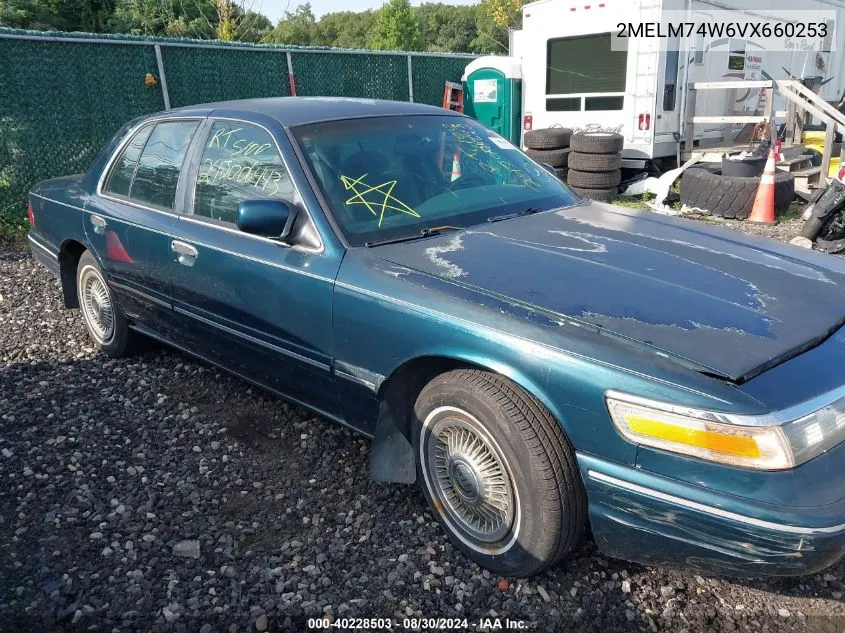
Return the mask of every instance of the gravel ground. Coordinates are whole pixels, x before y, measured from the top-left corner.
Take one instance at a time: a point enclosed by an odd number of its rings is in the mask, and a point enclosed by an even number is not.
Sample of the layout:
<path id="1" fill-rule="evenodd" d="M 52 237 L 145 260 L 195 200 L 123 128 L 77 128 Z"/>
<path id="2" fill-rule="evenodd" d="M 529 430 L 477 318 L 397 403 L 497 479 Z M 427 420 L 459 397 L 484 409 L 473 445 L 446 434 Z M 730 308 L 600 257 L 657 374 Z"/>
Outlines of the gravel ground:
<path id="1" fill-rule="evenodd" d="M 467 617 L 473 631 L 482 617 L 509 617 L 536 631 L 832 631 L 845 629 L 845 563 L 823 575 L 791 580 L 734 581 L 687 572 L 648 568 L 603 557 L 589 541 L 549 572 L 528 580 L 498 578 L 470 563 L 449 545 L 414 487 L 373 484 L 368 478 L 368 442 L 343 428 L 265 394 L 174 351 L 158 348 L 130 360 L 109 360 L 97 353 L 87 337 L 78 312 L 62 310 L 58 283 L 25 253 L 0 252 L 0 517 L 0 631 L 305 631 L 307 616 L 354 617 Z"/>

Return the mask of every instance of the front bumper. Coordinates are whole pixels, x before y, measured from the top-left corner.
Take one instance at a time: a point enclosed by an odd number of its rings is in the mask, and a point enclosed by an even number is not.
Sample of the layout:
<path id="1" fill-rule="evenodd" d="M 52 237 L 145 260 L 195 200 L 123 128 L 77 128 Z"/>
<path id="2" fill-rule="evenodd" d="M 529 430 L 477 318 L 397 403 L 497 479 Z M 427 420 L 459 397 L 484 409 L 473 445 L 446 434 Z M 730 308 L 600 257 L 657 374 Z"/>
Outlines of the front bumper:
<path id="1" fill-rule="evenodd" d="M 577 458 L 588 496 L 591 526 L 599 550 L 610 556 L 663 567 L 678 567 L 734 576 L 780 575 L 784 576 L 812 574 L 833 564 L 845 554 L 845 500 L 814 508 L 758 503 L 627 466 L 579 453 Z"/>

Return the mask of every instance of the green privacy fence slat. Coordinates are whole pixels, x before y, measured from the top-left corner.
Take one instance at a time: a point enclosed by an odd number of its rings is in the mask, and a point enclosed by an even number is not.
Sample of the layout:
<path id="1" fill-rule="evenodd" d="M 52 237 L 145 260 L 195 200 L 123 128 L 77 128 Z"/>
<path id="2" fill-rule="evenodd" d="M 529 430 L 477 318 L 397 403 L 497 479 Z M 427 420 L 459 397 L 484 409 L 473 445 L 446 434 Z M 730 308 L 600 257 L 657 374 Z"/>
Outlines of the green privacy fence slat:
<path id="1" fill-rule="evenodd" d="M 287 62 L 284 52 L 265 54 L 241 50 L 162 47 L 162 55 L 171 106 L 176 107 L 194 104 L 244 98 L 290 96 Z"/>
<path id="2" fill-rule="evenodd" d="M 414 98 L 415 102 L 433 105 L 442 105 L 444 86 L 445 81 L 459 82 L 465 68 L 470 61 L 466 58 L 431 57 L 414 57 L 412 64 Z"/>
<path id="3" fill-rule="evenodd" d="M 143 74 L 156 68 L 153 46 L 110 45 L 107 50 L 96 44 L 61 42 L 34 42 L 0 39 L 0 216 L 7 217 L 16 211 L 25 213 L 25 192 L 41 179 L 85 171 L 106 141 L 123 123 L 137 116 L 163 109 L 162 91 L 143 86 Z"/>
<path id="4" fill-rule="evenodd" d="M 287 55 L 289 51 L 296 80 L 297 94 L 409 100 L 407 53 L 381 53 L 307 47 L 286 47 L 116 35 L 44 33 L 0 28 L 0 223 L 11 215 L 24 218 L 26 193 L 39 180 L 85 171 L 104 144 L 122 124 L 135 117 L 165 109 L 161 85 L 144 86 L 145 73 L 159 76 L 154 44 L 160 44 L 171 107 L 242 98 L 289 96 Z M 458 81 L 471 56 L 412 53 L 413 101 L 435 105 L 441 104 L 444 81 Z"/>
<path id="5" fill-rule="evenodd" d="M 297 52 L 292 54 L 292 63 L 296 81 L 297 95 L 302 96 L 351 96 L 404 101 L 409 101 L 409 92 L 407 68 L 407 55 L 341 55 L 318 53 Z"/>

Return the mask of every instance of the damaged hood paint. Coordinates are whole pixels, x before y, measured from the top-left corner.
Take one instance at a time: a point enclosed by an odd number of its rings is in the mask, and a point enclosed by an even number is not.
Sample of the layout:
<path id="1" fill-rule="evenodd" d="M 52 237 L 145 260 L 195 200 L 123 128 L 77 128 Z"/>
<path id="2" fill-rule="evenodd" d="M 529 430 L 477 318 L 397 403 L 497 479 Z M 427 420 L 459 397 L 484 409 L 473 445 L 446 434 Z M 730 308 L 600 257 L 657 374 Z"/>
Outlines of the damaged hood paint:
<path id="1" fill-rule="evenodd" d="M 704 371 L 739 383 L 819 343 L 845 322 L 845 264 L 839 260 L 729 230 L 598 203 L 592 203 L 481 226 L 428 239 L 374 248 L 372 253 L 389 261 L 452 281 L 454 284 L 587 325 L 638 346 L 681 359 Z"/>

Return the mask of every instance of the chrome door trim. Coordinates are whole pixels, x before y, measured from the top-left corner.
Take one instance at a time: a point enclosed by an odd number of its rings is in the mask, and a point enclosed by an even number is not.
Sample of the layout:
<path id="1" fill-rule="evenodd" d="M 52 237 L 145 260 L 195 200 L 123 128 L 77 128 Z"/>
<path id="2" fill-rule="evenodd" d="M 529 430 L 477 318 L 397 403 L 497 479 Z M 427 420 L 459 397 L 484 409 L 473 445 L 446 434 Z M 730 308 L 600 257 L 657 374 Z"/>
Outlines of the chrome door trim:
<path id="1" fill-rule="evenodd" d="M 312 359 L 287 349 L 281 347 L 222 324 L 218 322 L 201 316 L 191 311 L 185 309 L 178 306 L 174 306 L 174 310 L 179 313 L 195 319 L 205 324 L 222 330 L 237 337 L 239 337 L 252 343 L 300 361 L 327 372 L 330 370 L 330 365 Z"/>

